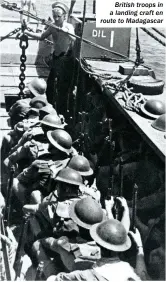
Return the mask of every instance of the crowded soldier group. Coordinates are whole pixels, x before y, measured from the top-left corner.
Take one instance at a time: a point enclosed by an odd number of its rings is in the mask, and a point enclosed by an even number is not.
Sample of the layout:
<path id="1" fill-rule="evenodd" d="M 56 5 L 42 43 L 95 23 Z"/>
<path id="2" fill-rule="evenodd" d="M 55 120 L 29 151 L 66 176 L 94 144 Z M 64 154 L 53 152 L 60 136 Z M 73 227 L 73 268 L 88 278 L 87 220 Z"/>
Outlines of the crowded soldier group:
<path id="1" fill-rule="evenodd" d="M 17 101 L 9 111 L 11 122 L 13 129 L 3 141 L 4 153 L 4 163 L 7 169 L 14 165 L 15 169 L 13 187 L 13 194 L 12 208 L 27 215 L 29 227 L 24 248 L 31 260 L 34 268 L 43 262 L 43 272 L 45 279 L 58 280 L 109 280 L 113 279 L 120 280 L 144 280 L 148 277 L 144 261 L 144 255 L 141 237 L 138 229 L 135 234 L 130 230 L 130 220 L 128 204 L 124 198 L 118 198 L 123 207 L 123 214 L 120 222 L 114 218 L 112 211 L 114 204 L 114 198 L 105 201 L 105 210 L 100 203 L 100 194 L 93 179 L 93 183 L 89 187 L 89 177 L 93 178 L 93 170 L 88 159 L 78 153 L 72 146 L 72 138 L 65 129 L 66 124 L 64 117 L 58 115 L 55 109 L 48 103 L 45 95 L 46 85 L 43 79 L 34 78 L 27 86 L 26 94 L 29 98 Z M 130 249 L 132 244 L 136 245 L 135 257 L 136 261 L 135 269 L 130 265 L 125 257 L 125 252 Z"/>
<path id="2" fill-rule="evenodd" d="M 42 35 L 26 32 L 29 36 L 33 36 L 38 39 L 43 39 L 52 34 L 54 43 L 53 64 L 47 83 L 43 79 L 35 78 L 29 83 L 24 91 L 27 98 L 17 101 L 10 109 L 9 113 L 12 130 L 4 137 L 1 148 L 4 174 L 9 177 L 11 167 L 14 167 L 14 178 L 12 187 L 13 197 L 10 211 L 17 211 L 21 217 L 26 216 L 28 220 L 28 227 L 24 251 L 30 259 L 33 268 L 37 269 L 42 263 L 42 274 L 45 279 L 58 281 L 63 280 L 111 280 L 121 281 L 132 280 L 149 280 L 149 270 L 147 273 L 144 257 L 144 247 L 142 241 L 146 242 L 147 257 L 145 258 L 148 269 L 157 271 L 155 278 L 161 280 L 164 274 L 163 266 L 164 258 L 164 214 L 163 209 L 164 203 L 163 190 L 159 186 L 156 201 L 156 194 L 151 194 L 147 200 L 145 190 L 137 207 L 140 214 L 152 209 L 152 205 L 156 209 L 160 208 L 160 212 L 153 216 L 154 220 L 141 222 L 139 218 L 136 218 L 136 227 L 135 232 L 131 231 L 130 216 L 131 201 L 126 201 L 124 197 L 116 197 L 116 203 L 118 200 L 123 210 L 120 220 L 115 219 L 114 209 L 115 203 L 115 198 L 112 196 L 107 200 L 103 189 L 108 190 L 107 180 L 109 176 L 101 171 L 94 175 L 94 171 L 96 163 L 79 154 L 73 145 L 72 135 L 70 136 L 67 124 L 55 95 L 55 76 L 59 81 L 57 85 L 62 83 L 59 71 L 59 67 L 70 48 L 72 37 L 53 29 L 49 27 Z M 52 7 L 55 24 L 67 31 L 74 33 L 73 27 L 65 21 L 66 11 L 66 6 L 59 2 L 55 2 Z M 9 243 L 9 253 L 14 253 L 17 244 L 9 228 L 7 237 L 1 235 L 1 239 Z M 8 194 L 4 185 L 2 198 L 1 213 L 2 218 L 5 205 L 4 197 Z M 20 279 L 26 279 L 26 270 L 20 274 Z M 17 274 L 13 273 L 13 278 Z"/>

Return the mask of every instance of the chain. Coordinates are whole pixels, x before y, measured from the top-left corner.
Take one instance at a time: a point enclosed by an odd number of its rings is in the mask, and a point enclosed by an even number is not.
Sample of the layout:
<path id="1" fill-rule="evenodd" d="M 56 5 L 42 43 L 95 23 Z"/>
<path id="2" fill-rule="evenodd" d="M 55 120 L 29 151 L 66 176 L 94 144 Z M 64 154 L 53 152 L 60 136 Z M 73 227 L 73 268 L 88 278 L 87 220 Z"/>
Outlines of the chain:
<path id="1" fill-rule="evenodd" d="M 14 35 L 20 31 L 21 29 L 22 28 L 17 28 L 15 29 L 6 35 L 1 37 L 0 38 L 0 42 L 3 41 L 3 40 L 8 38 Z"/>
<path id="2" fill-rule="evenodd" d="M 22 26 L 23 33 L 20 38 L 20 43 L 19 45 L 22 50 L 22 53 L 20 57 L 21 64 L 20 65 L 20 70 L 21 72 L 19 76 L 20 81 L 19 88 L 20 89 L 19 96 L 20 99 L 24 98 L 24 93 L 23 91 L 25 87 L 25 82 L 24 84 L 25 77 L 25 73 L 26 67 L 25 63 L 27 58 L 25 54 L 25 51 L 28 47 L 28 37 L 25 33 L 24 35 L 24 27 Z"/>

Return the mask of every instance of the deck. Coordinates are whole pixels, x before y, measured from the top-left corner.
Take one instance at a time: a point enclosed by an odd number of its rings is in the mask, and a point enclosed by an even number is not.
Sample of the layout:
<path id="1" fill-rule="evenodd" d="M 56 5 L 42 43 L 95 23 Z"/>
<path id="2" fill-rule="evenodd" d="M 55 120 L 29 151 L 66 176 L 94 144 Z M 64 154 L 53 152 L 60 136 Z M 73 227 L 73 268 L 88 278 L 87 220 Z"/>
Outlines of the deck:
<path id="1" fill-rule="evenodd" d="M 110 101 L 114 103 L 115 106 L 123 115 L 133 126 L 136 130 L 142 137 L 145 142 L 149 145 L 160 158 L 163 162 L 165 161 L 166 153 L 165 144 L 166 146 L 166 132 L 159 131 L 155 129 L 150 125 L 153 121 L 153 120 L 149 118 L 128 110 L 124 109 L 114 95 L 110 94 L 112 92 L 107 89 L 105 89 L 104 93 L 108 96 Z M 123 78 L 127 77 L 126 76 L 119 73 L 119 64 L 106 62 L 90 61 L 88 59 L 88 64 L 91 64 L 92 67 L 100 68 L 101 69 L 100 73 L 105 72 L 109 73 L 111 75 Z M 166 88 L 164 88 L 164 92 L 162 94 L 158 95 L 153 95 L 151 96 L 145 95 L 146 100 L 147 99 L 156 99 L 165 102 L 166 98 Z"/>

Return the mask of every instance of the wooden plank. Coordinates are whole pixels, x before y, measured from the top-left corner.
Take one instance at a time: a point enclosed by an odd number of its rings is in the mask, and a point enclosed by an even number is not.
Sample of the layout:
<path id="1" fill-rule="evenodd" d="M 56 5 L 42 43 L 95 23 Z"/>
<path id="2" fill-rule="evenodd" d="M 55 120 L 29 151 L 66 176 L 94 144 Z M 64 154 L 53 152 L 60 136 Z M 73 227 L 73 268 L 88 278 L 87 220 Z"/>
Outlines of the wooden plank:
<path id="1" fill-rule="evenodd" d="M 4 78 L 2 75 L 0 82 L 0 87 L 10 87 L 8 86 L 13 87 L 18 87 L 18 86 L 20 82 L 20 81 L 18 77 L 10 77 L 10 80 L 9 78 L 4 76 Z M 34 77 L 33 76 L 31 77 L 27 77 L 24 82 L 25 84 L 30 82 Z M 47 80 L 44 78 L 43 78 L 43 79 Z M 38 77 L 40 77 L 39 75 Z"/>
<path id="2" fill-rule="evenodd" d="M 8 121 L 8 117 L 1 116 L 0 119 L 1 119 L 0 126 L 0 130 L 10 130 L 11 129 L 8 124 L 7 119 Z"/>
<path id="3" fill-rule="evenodd" d="M 48 77 L 49 69 L 47 68 L 41 68 L 37 66 L 35 67 L 37 68 L 31 67 L 29 64 L 26 68 L 25 73 L 26 77 L 39 77 L 37 76 L 44 77 Z M 18 66 L 9 66 L 1 67 L 0 70 L 0 76 L 7 76 L 9 77 L 14 75 L 15 76 L 19 76 L 20 74 L 20 65 L 16 65 Z"/>

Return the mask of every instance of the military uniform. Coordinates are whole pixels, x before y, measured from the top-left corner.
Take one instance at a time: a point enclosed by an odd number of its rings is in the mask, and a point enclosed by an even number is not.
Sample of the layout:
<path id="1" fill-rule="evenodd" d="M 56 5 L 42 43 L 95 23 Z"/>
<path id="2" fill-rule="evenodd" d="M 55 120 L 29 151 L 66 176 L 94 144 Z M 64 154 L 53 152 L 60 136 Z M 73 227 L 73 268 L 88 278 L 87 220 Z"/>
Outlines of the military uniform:
<path id="1" fill-rule="evenodd" d="M 48 159 L 42 160 L 35 160 L 28 168 L 24 169 L 22 173 L 19 174 L 17 178 L 21 184 L 22 184 L 29 189 L 28 190 L 32 191 L 37 189 L 42 191 L 46 197 L 47 194 L 48 195 L 53 188 L 55 184 L 52 180 L 61 169 L 65 166 L 67 161 L 68 163 L 68 159 L 60 161 L 54 161 L 49 159 L 52 157 L 49 153 L 46 158 Z"/>
<path id="2" fill-rule="evenodd" d="M 49 144 L 47 140 L 46 139 L 44 144 L 38 141 L 32 140 L 27 142 L 23 145 L 24 146 L 19 147 L 15 152 L 11 154 L 8 158 L 11 163 L 17 163 L 21 161 L 21 167 L 25 168 L 26 167 L 30 165 L 33 161 L 42 156 L 46 154 L 50 154 L 48 150 L 49 146 Z M 44 143 L 44 140 L 42 140 L 43 141 Z"/>
<path id="3" fill-rule="evenodd" d="M 50 277 L 51 278 L 47 280 L 54 281 L 124 281 L 135 280 L 133 281 L 141 280 L 132 267 L 126 262 L 120 261 L 119 259 L 115 260 L 116 259 L 107 258 L 109 259 L 102 259 L 98 261 L 94 264 L 92 269 L 88 269 L 83 271 L 78 270 L 73 272 L 67 273 L 59 273 L 58 275 Z"/>
<path id="4" fill-rule="evenodd" d="M 43 139 L 44 133 L 42 129 L 39 124 L 38 125 L 34 125 L 33 128 L 30 128 L 24 132 L 22 136 L 19 140 L 16 146 L 13 147 L 11 151 L 12 152 L 16 151 L 19 147 L 23 146 L 26 142 L 31 141 L 32 139 L 37 141 L 38 140 L 42 141 L 41 140 Z"/>

